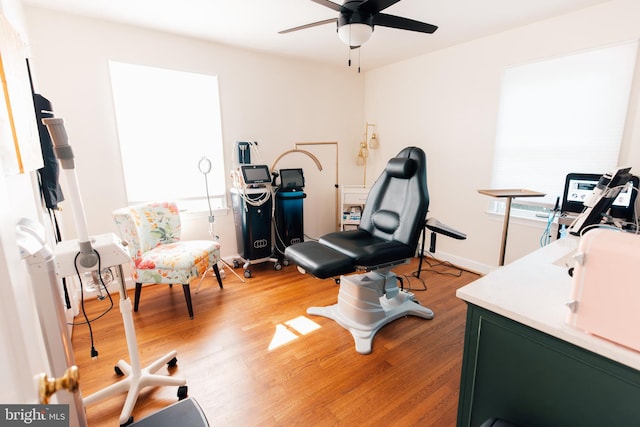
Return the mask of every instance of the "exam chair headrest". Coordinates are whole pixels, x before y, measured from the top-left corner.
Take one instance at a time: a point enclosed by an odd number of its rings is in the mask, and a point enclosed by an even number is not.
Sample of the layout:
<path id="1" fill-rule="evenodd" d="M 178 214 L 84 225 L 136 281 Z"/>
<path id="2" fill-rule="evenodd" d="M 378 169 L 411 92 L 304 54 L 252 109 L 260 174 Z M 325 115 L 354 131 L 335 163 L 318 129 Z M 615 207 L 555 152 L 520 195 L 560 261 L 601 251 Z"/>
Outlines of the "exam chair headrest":
<path id="1" fill-rule="evenodd" d="M 388 161 L 386 168 L 386 171 L 389 176 L 397 178 L 407 179 L 413 176 L 417 168 L 417 165 L 416 161 L 410 158 L 393 158 Z"/>

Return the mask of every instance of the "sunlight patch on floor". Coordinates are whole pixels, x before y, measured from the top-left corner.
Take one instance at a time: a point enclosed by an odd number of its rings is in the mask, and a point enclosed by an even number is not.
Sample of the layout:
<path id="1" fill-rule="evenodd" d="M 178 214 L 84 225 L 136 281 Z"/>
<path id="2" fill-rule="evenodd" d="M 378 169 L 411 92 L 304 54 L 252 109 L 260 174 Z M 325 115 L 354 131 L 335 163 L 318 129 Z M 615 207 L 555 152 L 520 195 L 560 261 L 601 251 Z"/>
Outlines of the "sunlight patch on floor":
<path id="1" fill-rule="evenodd" d="M 320 325 L 308 318 L 304 316 L 300 316 L 289 321 L 285 322 L 285 325 L 289 326 L 289 327 L 294 329 L 301 334 L 305 335 L 320 328 Z"/>
<path id="2" fill-rule="evenodd" d="M 269 345 L 268 350 L 270 351 L 280 347 L 296 339 L 320 328 L 320 325 L 305 316 L 300 316 L 298 317 L 277 325 L 274 335 Z"/>

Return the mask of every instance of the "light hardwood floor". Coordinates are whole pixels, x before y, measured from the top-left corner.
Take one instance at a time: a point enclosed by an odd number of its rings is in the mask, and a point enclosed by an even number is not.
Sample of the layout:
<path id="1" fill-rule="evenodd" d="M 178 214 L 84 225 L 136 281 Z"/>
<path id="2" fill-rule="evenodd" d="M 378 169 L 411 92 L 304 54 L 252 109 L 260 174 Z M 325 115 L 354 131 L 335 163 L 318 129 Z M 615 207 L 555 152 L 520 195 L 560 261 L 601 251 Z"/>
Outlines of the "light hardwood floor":
<path id="1" fill-rule="evenodd" d="M 437 274 L 423 269 L 420 275 L 429 290 L 415 292 L 417 299 L 436 313 L 432 320 L 411 317 L 401 318 L 381 329 L 373 339 L 373 353 L 364 356 L 356 352 L 351 334 L 331 320 L 306 314 L 307 307 L 328 305 L 337 302 L 338 287 L 333 280 L 320 280 L 299 273 L 293 264 L 275 272 L 270 262 L 252 266 L 253 277 L 243 283 L 227 270 L 222 291 L 213 278 L 207 277 L 196 295 L 197 281 L 191 283 L 195 318 L 189 319 L 181 286 L 156 285 L 143 288 L 139 312 L 134 317 L 141 362 L 143 367 L 173 349 L 177 350 L 178 366 L 172 369 L 161 368 L 159 373 L 183 376 L 187 380 L 189 395 L 199 402 L 211 426 L 454 426 L 456 421 L 466 307 L 455 295 L 455 290 L 479 277 L 464 271 L 460 277 Z M 87 326 L 75 326 L 72 339 L 76 362 L 80 369 L 82 394 L 86 396 L 119 380 L 113 369 L 119 359 L 129 361 L 117 294 L 113 294 L 114 309 L 92 324 L 98 360 L 91 359 L 89 334 Z M 146 388 L 140 395 L 133 413 L 134 419 L 138 420 L 176 401 L 177 387 Z M 116 426 L 126 394 L 121 394 L 86 406 L 89 427 Z M 410 282 L 405 279 L 405 287 L 420 288 L 424 285 L 410 273 L 417 271 L 418 258 L 409 264 L 395 269 L 396 274 L 409 276 Z M 320 328 L 304 334 L 286 323 L 300 317 L 312 320 Z M 85 306 L 90 318 L 103 310 L 107 301 L 87 300 Z M 278 346 L 274 341 L 284 334 L 294 339 Z M 455 269 L 439 267 L 439 271 L 455 273 Z"/>

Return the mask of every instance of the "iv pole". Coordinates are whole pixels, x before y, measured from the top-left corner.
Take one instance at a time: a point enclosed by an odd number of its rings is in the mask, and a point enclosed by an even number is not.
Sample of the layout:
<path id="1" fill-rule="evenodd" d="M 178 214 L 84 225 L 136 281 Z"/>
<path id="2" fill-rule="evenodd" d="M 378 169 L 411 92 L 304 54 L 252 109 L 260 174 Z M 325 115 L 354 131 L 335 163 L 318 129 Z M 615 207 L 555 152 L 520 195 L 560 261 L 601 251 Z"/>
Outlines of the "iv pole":
<path id="1" fill-rule="evenodd" d="M 209 233 L 213 241 L 217 241 L 217 237 L 214 232 L 214 228 L 213 226 L 215 218 L 214 219 L 213 211 L 211 205 L 208 183 L 208 174 L 210 173 L 212 165 L 210 160 L 206 157 L 203 156 L 199 162 L 198 167 L 200 171 L 204 175 L 206 195 L 207 199 L 209 214 L 208 218 L 209 228 Z M 226 267 L 240 280 L 244 283 L 247 282 L 237 274 L 231 266 L 229 266 L 220 256 L 220 260 L 225 268 Z M 195 293 L 197 293 L 203 281 L 206 276 L 206 271 L 202 276 L 196 288 Z"/>
<path id="2" fill-rule="evenodd" d="M 130 424 L 133 420 L 131 414 L 141 390 L 148 386 L 158 386 L 169 385 L 178 386 L 178 396 L 180 400 L 187 396 L 186 379 L 155 374 L 165 363 L 170 367 L 175 366 L 177 352 L 173 350 L 145 368 L 141 368 L 133 318 L 131 301 L 127 295 L 122 265 L 131 261 L 128 251 L 113 233 L 89 237 L 75 169 L 74 156 L 65 130 L 63 118 L 43 118 L 43 122 L 46 126 L 53 142 L 55 155 L 60 161 L 69 185 L 70 198 L 78 239 L 60 242 L 56 248 L 56 263 L 58 276 L 63 277 L 71 276 L 78 272 L 92 271 L 101 268 L 101 264 L 108 267 L 116 264 L 120 285 L 120 306 L 130 361 L 130 364 L 120 359 L 115 368 L 116 373 L 125 375 L 124 379 L 82 399 L 85 406 L 124 391 L 128 392 L 119 420 L 121 426 Z"/>

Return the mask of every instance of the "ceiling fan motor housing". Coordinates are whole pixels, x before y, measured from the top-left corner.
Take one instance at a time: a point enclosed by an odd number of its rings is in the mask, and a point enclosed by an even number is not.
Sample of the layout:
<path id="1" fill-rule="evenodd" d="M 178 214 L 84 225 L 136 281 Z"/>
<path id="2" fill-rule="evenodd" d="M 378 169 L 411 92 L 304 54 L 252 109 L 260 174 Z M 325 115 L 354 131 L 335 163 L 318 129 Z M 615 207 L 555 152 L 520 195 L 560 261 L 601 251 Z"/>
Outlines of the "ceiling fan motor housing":
<path id="1" fill-rule="evenodd" d="M 352 12 L 341 12 L 338 18 L 337 25 L 338 29 L 344 25 L 355 24 L 364 24 L 369 25 L 373 30 L 374 22 L 373 15 L 370 13 L 362 13 L 358 11 Z"/>

